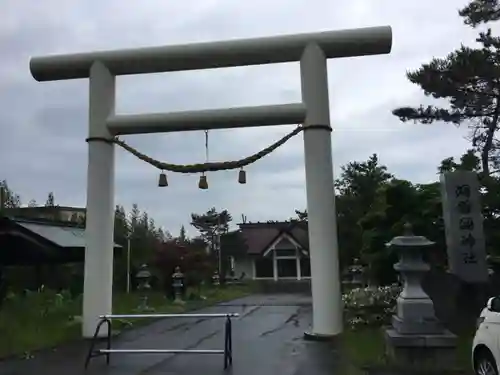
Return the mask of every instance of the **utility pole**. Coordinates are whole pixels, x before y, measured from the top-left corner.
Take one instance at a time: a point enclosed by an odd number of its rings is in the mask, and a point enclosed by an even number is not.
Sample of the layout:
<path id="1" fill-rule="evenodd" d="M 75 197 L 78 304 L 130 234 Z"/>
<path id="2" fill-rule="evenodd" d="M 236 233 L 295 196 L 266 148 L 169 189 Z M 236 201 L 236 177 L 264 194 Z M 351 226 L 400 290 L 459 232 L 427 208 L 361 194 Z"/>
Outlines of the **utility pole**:
<path id="1" fill-rule="evenodd" d="M 3 214 L 4 208 L 5 208 L 6 194 L 5 189 L 3 185 L 0 185 L 0 219 Z M 4 288 L 5 287 L 4 280 L 4 269 L 0 264 L 0 290 Z"/>
<path id="2" fill-rule="evenodd" d="M 128 236 L 127 239 L 127 269 L 126 288 L 126 292 L 127 294 L 130 293 L 131 276 L 130 273 L 131 272 L 130 265 L 130 236 Z"/>
<path id="3" fill-rule="evenodd" d="M 2 186 L 4 185 L 0 186 L 0 212 L 4 212 L 3 211 L 5 207 L 6 197 L 6 192 L 4 186 Z"/>
<path id="4" fill-rule="evenodd" d="M 127 235 L 127 268 L 126 289 L 126 294 L 130 293 L 131 287 L 131 238 L 133 235 L 133 230 L 132 223 L 130 223 L 130 230 Z"/>
<path id="5" fill-rule="evenodd" d="M 219 282 L 223 284 L 224 277 L 223 273 L 222 260 L 222 250 L 220 240 L 221 215 L 221 213 L 219 213 L 217 219 L 217 226 L 215 234 L 215 238 L 218 256 L 218 262 Z"/>

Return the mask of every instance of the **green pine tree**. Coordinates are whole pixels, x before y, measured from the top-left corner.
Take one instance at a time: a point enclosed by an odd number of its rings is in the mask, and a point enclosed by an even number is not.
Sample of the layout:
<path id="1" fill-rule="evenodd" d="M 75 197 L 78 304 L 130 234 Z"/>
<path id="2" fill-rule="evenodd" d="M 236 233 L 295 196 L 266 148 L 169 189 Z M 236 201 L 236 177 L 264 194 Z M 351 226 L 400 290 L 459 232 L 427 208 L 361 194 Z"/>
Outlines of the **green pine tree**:
<path id="1" fill-rule="evenodd" d="M 418 69 L 407 73 L 408 80 L 422 88 L 425 95 L 438 99 L 444 99 L 448 102 L 448 106 L 434 106 L 404 107 L 395 109 L 393 113 L 405 122 L 411 120 L 425 124 L 441 121 L 461 126 L 468 126 L 470 130 L 470 137 L 474 150 L 480 155 L 482 172 L 485 177 L 500 171 L 500 141 L 498 137 L 500 108 L 500 38 L 493 35 L 490 27 L 486 31 L 480 32 L 477 39 L 479 47 L 468 47 L 463 45 L 443 58 L 435 58 Z M 473 0 L 466 7 L 458 12 L 464 23 L 474 28 L 481 24 L 496 21 L 500 18 L 500 6 L 498 0 Z"/>
<path id="2" fill-rule="evenodd" d="M 47 207 L 55 207 L 55 199 L 54 194 L 53 192 L 49 192 L 45 205 Z"/>
<path id="3" fill-rule="evenodd" d="M 16 208 L 21 207 L 21 200 L 20 196 L 10 189 L 6 180 L 2 180 L 0 183 L 0 209 Z"/>

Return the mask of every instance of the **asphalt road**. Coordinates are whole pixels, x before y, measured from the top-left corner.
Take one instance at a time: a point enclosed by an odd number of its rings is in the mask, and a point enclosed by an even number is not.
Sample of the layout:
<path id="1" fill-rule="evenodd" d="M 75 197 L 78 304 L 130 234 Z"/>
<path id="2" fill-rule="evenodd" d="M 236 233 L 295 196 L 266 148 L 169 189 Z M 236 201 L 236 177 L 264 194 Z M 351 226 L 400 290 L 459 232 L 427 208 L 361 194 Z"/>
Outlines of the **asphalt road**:
<path id="1" fill-rule="evenodd" d="M 311 322 L 311 304 L 310 296 L 280 294 L 252 296 L 225 303 L 199 311 L 201 313 L 217 313 L 236 312 L 241 316 L 233 319 L 233 366 L 224 372 L 222 355 L 190 354 L 112 354 L 110 366 L 106 366 L 104 358 L 94 358 L 87 371 L 83 370 L 84 358 L 87 345 L 76 343 L 55 351 L 42 353 L 29 360 L 0 362 L 0 375 L 26 375 L 31 374 L 72 375 L 82 374 L 95 375 L 200 375 L 232 374 L 237 375 L 312 375 L 335 374 L 339 355 L 333 344 L 303 341 L 303 332 L 308 329 Z M 113 343 L 113 349 L 132 349 L 222 349 L 224 342 L 224 319 L 190 319 L 182 318 L 161 320 L 145 327 L 129 331 L 119 336 Z"/>

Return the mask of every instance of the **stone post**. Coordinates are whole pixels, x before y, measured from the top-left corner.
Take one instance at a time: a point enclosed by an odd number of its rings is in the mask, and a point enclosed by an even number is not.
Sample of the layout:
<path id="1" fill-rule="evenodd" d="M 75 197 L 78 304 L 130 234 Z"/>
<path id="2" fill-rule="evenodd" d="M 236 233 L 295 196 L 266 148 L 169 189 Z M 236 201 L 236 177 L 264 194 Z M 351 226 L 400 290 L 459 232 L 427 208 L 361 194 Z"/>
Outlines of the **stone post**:
<path id="1" fill-rule="evenodd" d="M 184 274 L 181 272 L 180 267 L 176 266 L 175 271 L 172 275 L 172 286 L 174 290 L 174 292 L 175 298 L 174 303 L 180 304 L 184 304 L 184 300 L 183 302 L 182 298 L 184 287 Z"/>
<path id="2" fill-rule="evenodd" d="M 488 273 L 486 255 L 480 187 L 477 173 L 469 171 L 446 172 L 440 177 L 442 194 L 443 210 L 449 267 L 450 271 L 466 283 L 480 285 L 488 281 Z"/>
<path id="3" fill-rule="evenodd" d="M 403 289 L 397 300 L 397 313 L 392 320 L 392 326 L 386 330 L 386 342 L 389 356 L 394 360 L 405 365 L 433 368 L 440 366 L 453 364 L 456 345 L 456 336 L 444 328 L 435 315 L 434 306 L 432 301 L 422 288 L 421 283 L 423 276 L 431 267 L 422 260 L 423 251 L 431 248 L 435 243 L 422 236 L 415 236 L 412 232 L 411 224 L 406 224 L 404 234 L 394 238 L 386 245 L 399 252 L 399 262 L 394 265 L 394 269 L 400 273 L 403 284 Z"/>
<path id="4" fill-rule="evenodd" d="M 360 263 L 359 259 L 355 258 L 352 265 L 348 267 L 348 271 L 349 281 L 353 286 L 360 287 L 364 286 L 365 282 L 364 277 L 364 268 Z"/>
<path id="5" fill-rule="evenodd" d="M 135 278 L 138 280 L 138 290 L 140 290 L 142 294 L 140 301 L 140 304 L 137 309 L 139 311 L 149 311 L 152 309 L 148 305 L 148 292 L 151 288 L 149 282 L 151 278 L 151 273 L 149 270 L 147 264 L 142 264 Z"/>

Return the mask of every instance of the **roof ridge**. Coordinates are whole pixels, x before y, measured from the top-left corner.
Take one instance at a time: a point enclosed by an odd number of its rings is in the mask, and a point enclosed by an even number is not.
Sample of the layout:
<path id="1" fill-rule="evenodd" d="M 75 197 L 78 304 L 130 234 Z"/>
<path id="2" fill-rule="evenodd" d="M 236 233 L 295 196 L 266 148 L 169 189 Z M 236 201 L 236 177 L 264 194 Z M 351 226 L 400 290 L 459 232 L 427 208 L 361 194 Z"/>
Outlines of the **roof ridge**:
<path id="1" fill-rule="evenodd" d="M 85 226 L 81 224 L 68 221 L 60 221 L 43 218 L 30 218 L 11 216 L 6 216 L 7 219 L 12 221 L 16 223 L 27 223 L 43 225 L 55 227 L 74 228 L 85 229 Z"/>

